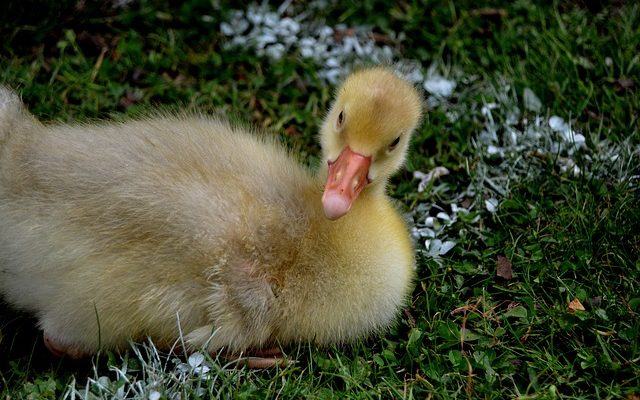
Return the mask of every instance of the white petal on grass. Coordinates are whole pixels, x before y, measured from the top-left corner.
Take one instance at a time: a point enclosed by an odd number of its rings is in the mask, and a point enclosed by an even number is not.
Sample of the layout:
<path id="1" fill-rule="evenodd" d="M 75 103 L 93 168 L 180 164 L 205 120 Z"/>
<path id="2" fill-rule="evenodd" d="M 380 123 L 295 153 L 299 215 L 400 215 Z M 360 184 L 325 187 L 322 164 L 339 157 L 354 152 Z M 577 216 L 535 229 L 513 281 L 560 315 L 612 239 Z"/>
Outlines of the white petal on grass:
<path id="1" fill-rule="evenodd" d="M 566 142 L 571 143 L 574 141 L 575 135 L 573 131 L 567 125 L 566 128 L 560 131 L 562 139 Z"/>
<path id="2" fill-rule="evenodd" d="M 526 127 L 524 134 L 524 138 L 530 142 L 534 143 L 535 142 L 539 141 L 539 140 L 542 136 L 542 134 L 539 128 L 539 127 L 530 125 Z"/>
<path id="3" fill-rule="evenodd" d="M 574 143 L 577 147 L 581 147 L 585 145 L 586 139 L 583 134 L 578 133 L 574 135 Z"/>
<path id="4" fill-rule="evenodd" d="M 434 109 L 440 106 L 441 102 L 440 98 L 436 96 L 431 95 L 427 97 L 426 102 L 427 109 Z"/>
<path id="5" fill-rule="evenodd" d="M 488 104 L 484 104 L 481 109 L 481 114 L 488 117 L 489 116 L 491 115 L 491 111 L 497 108 L 498 108 L 498 104 L 494 103 L 486 103 Z"/>
<path id="6" fill-rule="evenodd" d="M 209 373 L 210 369 L 209 367 L 205 365 L 201 365 L 193 370 L 194 373 L 203 377 L 206 378 L 206 375 Z"/>
<path id="7" fill-rule="evenodd" d="M 337 58 L 333 57 L 329 58 L 328 58 L 325 63 L 325 66 L 332 68 L 339 68 L 340 66 L 340 62 Z"/>
<path id="8" fill-rule="evenodd" d="M 414 171 L 414 178 L 420 179 L 420 182 L 418 186 L 418 192 L 423 192 L 427 185 L 433 180 L 443 176 L 447 175 L 451 172 L 447 168 L 440 166 L 426 173 L 419 171 Z"/>
<path id="9" fill-rule="evenodd" d="M 313 47 L 316 45 L 317 41 L 317 40 L 311 37 L 304 37 L 299 41 L 299 45 L 302 47 Z"/>
<path id="10" fill-rule="evenodd" d="M 462 207 L 458 206 L 458 205 L 454 203 L 452 204 L 451 205 L 451 209 L 454 214 L 462 213 L 465 214 L 469 213 L 469 209 Z"/>
<path id="11" fill-rule="evenodd" d="M 514 107 L 514 108 L 508 111 L 506 117 L 506 121 L 504 122 L 508 125 L 515 125 L 519 122 L 520 118 L 520 111 L 518 107 Z"/>
<path id="12" fill-rule="evenodd" d="M 328 26 L 323 26 L 318 32 L 319 37 L 323 39 L 325 39 L 333 36 L 334 34 L 334 29 Z"/>
<path id="13" fill-rule="evenodd" d="M 300 24 L 296 21 L 290 18 L 283 18 L 280 22 L 280 28 L 284 31 L 283 33 L 287 35 L 296 35 L 300 30 Z"/>
<path id="14" fill-rule="evenodd" d="M 403 71 L 403 77 L 409 81 L 414 83 L 421 82 L 424 80 L 424 76 L 422 72 L 419 67 L 416 67 L 407 72 Z"/>
<path id="15" fill-rule="evenodd" d="M 444 212 L 440 212 L 435 216 L 438 218 L 448 223 L 450 223 L 452 220 L 450 216 Z"/>
<path id="16" fill-rule="evenodd" d="M 560 170 L 563 174 L 564 173 L 570 172 L 573 176 L 579 176 L 581 172 L 581 170 L 572 158 L 562 157 L 558 159 L 558 163 L 560 166 Z"/>
<path id="17" fill-rule="evenodd" d="M 411 232 L 419 238 L 435 238 L 436 234 L 434 230 L 430 228 L 426 227 L 422 228 L 413 228 L 416 230 Z"/>
<path id="18" fill-rule="evenodd" d="M 527 90 L 520 99 L 508 82 L 502 82 L 486 91 L 476 92 L 477 98 L 492 99 L 489 103 L 480 101 L 469 104 L 464 96 L 455 102 L 444 101 L 432 95 L 427 98 L 428 102 L 447 115 L 457 114 L 461 119 L 470 118 L 482 124 L 476 137 L 471 140 L 479 163 L 466 166 L 472 182 L 465 188 L 455 194 L 448 193 L 449 188 L 444 185 L 434 186 L 434 196 L 428 197 L 428 202 L 419 204 L 414 210 L 414 221 L 420 226 L 428 225 L 440 240 L 476 233 L 477 228 L 468 229 L 457 219 L 459 208 L 453 207 L 454 203 L 470 198 L 476 205 L 478 201 L 484 201 L 481 211 L 476 207 L 472 221 L 464 219 L 464 224 L 477 226 L 487 214 L 497 212 L 502 201 L 510 192 L 510 183 L 532 178 L 546 172 L 546 160 L 553 160 L 557 168 L 568 177 L 581 176 L 622 180 L 628 180 L 636 188 L 640 183 L 640 177 L 629 178 L 640 157 L 640 146 L 630 145 L 628 141 L 622 144 L 613 144 L 606 140 L 600 140 L 593 134 L 588 142 L 583 134 L 573 129 L 571 122 L 557 115 L 546 116 L 538 114 L 523 116 L 518 107 L 533 113 L 543 112 L 544 107 L 533 91 Z M 444 210 L 432 203 L 436 197 L 452 207 L 449 215 L 455 222 L 449 225 L 442 219 L 429 216 Z M 423 253 L 437 260 L 443 243 L 434 238 L 426 241 Z M 461 96 L 468 91 L 467 81 L 464 77 L 458 80 L 466 87 Z M 416 174 L 416 178 L 423 180 L 427 174 Z M 425 76 L 433 76 L 434 72 L 430 70 Z M 577 154 L 583 162 L 578 162 Z"/>
<path id="19" fill-rule="evenodd" d="M 96 382 L 101 388 L 106 389 L 110 386 L 111 381 L 110 380 L 107 376 L 100 376 L 97 380 Z"/>
<path id="20" fill-rule="evenodd" d="M 533 90 L 528 87 L 524 89 L 523 96 L 523 102 L 526 109 L 530 111 L 536 112 L 540 112 L 541 108 L 542 108 L 542 104 L 540 100 L 537 95 L 533 91 Z"/>
<path id="21" fill-rule="evenodd" d="M 247 37 L 240 35 L 233 37 L 233 38 L 229 44 L 231 47 L 236 46 L 245 46 L 248 42 L 248 41 Z"/>
<path id="22" fill-rule="evenodd" d="M 440 255 L 444 255 L 450 251 L 456 244 L 456 242 L 452 241 L 446 241 L 442 243 L 438 251 L 439 256 Z"/>
<path id="23" fill-rule="evenodd" d="M 266 48 L 266 53 L 271 59 L 278 60 L 283 56 L 286 50 L 283 44 L 279 43 L 276 43 Z"/>
<path id="24" fill-rule="evenodd" d="M 427 176 L 427 174 L 421 171 L 417 170 L 413 172 L 413 176 L 414 178 L 422 180 L 423 179 Z"/>
<path id="25" fill-rule="evenodd" d="M 312 58 L 314 54 L 314 52 L 312 48 L 310 47 L 302 47 L 300 50 L 300 55 L 304 58 Z"/>
<path id="26" fill-rule="evenodd" d="M 446 114 L 448 120 L 453 123 L 454 122 L 458 121 L 460 117 L 460 114 L 454 111 L 447 111 Z"/>
<path id="27" fill-rule="evenodd" d="M 277 39 L 277 37 L 272 33 L 267 32 L 255 38 L 257 47 L 260 50 L 264 50 L 267 45 L 271 44 L 276 43 Z"/>
<path id="28" fill-rule="evenodd" d="M 249 8 L 246 13 L 247 18 L 252 24 L 257 25 L 262 24 L 264 18 L 263 14 L 260 13 L 260 11 L 255 9 Z"/>
<path id="29" fill-rule="evenodd" d="M 188 359 L 188 364 L 193 368 L 195 368 L 201 365 L 204 361 L 205 357 L 200 353 L 196 352 L 196 353 L 191 354 Z"/>
<path id="30" fill-rule="evenodd" d="M 496 212 L 499 205 L 499 200 L 495 198 L 491 198 L 486 200 L 485 201 L 485 207 L 490 213 L 494 213 Z"/>
<path id="31" fill-rule="evenodd" d="M 326 80 L 327 81 L 333 84 L 337 83 L 342 75 L 342 71 L 340 69 L 336 68 L 331 68 L 333 69 L 327 69 L 319 71 L 319 76 Z"/>
<path id="32" fill-rule="evenodd" d="M 573 176 L 579 176 L 581 172 L 581 169 L 576 165 L 574 165 L 572 170 Z"/>
<path id="33" fill-rule="evenodd" d="M 280 21 L 279 16 L 274 13 L 266 13 L 264 16 L 264 25 L 271 28 L 281 28 L 281 26 L 278 21 Z"/>
<path id="34" fill-rule="evenodd" d="M 457 243 L 453 241 L 447 241 L 443 242 L 438 239 L 434 239 L 430 240 L 425 240 L 425 246 L 428 255 L 435 258 L 444 255 L 450 251 Z"/>
<path id="35" fill-rule="evenodd" d="M 161 398 L 161 394 L 157 391 L 154 390 L 149 393 L 148 400 L 158 400 Z"/>
<path id="36" fill-rule="evenodd" d="M 506 135 L 508 138 L 509 143 L 508 144 L 512 146 L 517 146 L 519 142 L 519 136 L 517 131 L 511 127 L 510 126 L 507 130 Z"/>
<path id="37" fill-rule="evenodd" d="M 494 155 L 498 155 L 502 156 L 504 152 L 501 148 L 498 147 L 493 145 L 489 145 L 487 148 L 487 154 L 491 156 Z"/>
<path id="38" fill-rule="evenodd" d="M 283 58 L 287 54 L 298 54 L 304 58 L 314 60 L 318 65 L 318 75 L 324 80 L 334 84 L 340 81 L 356 63 L 390 63 L 396 59 L 396 51 L 390 45 L 380 45 L 373 40 L 370 28 L 362 26 L 348 26 L 340 23 L 333 28 L 325 25 L 318 20 L 311 20 L 309 10 L 303 6 L 293 6 L 291 1 L 285 1 L 274 13 L 267 3 L 249 5 L 246 10 L 235 10 L 218 29 L 230 39 L 224 44 L 225 48 L 242 47 L 243 51 L 252 50 L 259 56 L 266 56 L 275 60 Z M 342 32 L 349 31 L 348 35 L 335 36 L 334 31 Z M 391 38 L 399 41 L 402 37 L 390 34 Z M 315 43 L 311 44 L 305 39 L 313 39 Z M 359 61 L 354 63 L 354 57 Z"/>
<path id="39" fill-rule="evenodd" d="M 190 366 L 184 363 L 180 363 L 176 366 L 176 370 L 181 373 L 186 374 L 193 369 Z"/>
<path id="40" fill-rule="evenodd" d="M 235 32 L 235 31 L 230 24 L 226 22 L 222 22 L 220 25 L 220 32 L 226 36 L 230 36 L 236 33 Z"/>
<path id="41" fill-rule="evenodd" d="M 548 123 L 550 128 L 555 131 L 558 132 L 566 130 L 568 127 L 564 120 L 560 117 L 555 115 L 550 117 Z"/>
<path id="42" fill-rule="evenodd" d="M 438 239 L 434 239 L 430 240 L 426 240 L 425 243 L 425 248 L 427 249 L 428 255 L 429 255 L 433 257 L 437 257 L 439 254 L 440 249 L 442 245 L 442 241 Z"/>
<path id="43" fill-rule="evenodd" d="M 440 97 L 446 98 L 451 96 L 457 84 L 454 80 L 450 80 L 438 75 L 436 75 L 431 77 L 424 81 L 423 86 L 425 90 L 434 95 Z"/>
<path id="44" fill-rule="evenodd" d="M 570 129 L 568 129 L 564 131 L 563 130 L 562 135 L 563 139 L 567 142 L 573 144 L 577 147 L 580 147 L 584 145 L 586 140 L 584 136 L 580 133 L 576 133 Z"/>

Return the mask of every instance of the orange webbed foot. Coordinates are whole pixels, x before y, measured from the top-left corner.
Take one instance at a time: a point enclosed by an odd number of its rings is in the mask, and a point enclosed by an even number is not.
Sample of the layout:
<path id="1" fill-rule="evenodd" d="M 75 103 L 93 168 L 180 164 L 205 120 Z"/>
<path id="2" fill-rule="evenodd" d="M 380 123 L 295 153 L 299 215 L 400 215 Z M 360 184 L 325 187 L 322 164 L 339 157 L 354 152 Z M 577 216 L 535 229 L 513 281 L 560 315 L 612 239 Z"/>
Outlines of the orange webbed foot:
<path id="1" fill-rule="evenodd" d="M 243 353 L 238 354 L 225 354 L 223 357 L 234 363 L 239 367 L 245 366 L 252 369 L 263 369 L 286 366 L 289 362 L 285 355 L 279 347 L 271 347 L 273 348 L 260 349 L 247 354 Z"/>
<path id="2" fill-rule="evenodd" d="M 57 357 L 63 358 L 68 358 L 74 360 L 78 360 L 90 356 L 86 352 L 77 347 L 73 346 L 69 346 L 61 343 L 52 338 L 47 332 L 43 332 L 43 339 L 45 346 L 49 351 L 52 354 Z"/>

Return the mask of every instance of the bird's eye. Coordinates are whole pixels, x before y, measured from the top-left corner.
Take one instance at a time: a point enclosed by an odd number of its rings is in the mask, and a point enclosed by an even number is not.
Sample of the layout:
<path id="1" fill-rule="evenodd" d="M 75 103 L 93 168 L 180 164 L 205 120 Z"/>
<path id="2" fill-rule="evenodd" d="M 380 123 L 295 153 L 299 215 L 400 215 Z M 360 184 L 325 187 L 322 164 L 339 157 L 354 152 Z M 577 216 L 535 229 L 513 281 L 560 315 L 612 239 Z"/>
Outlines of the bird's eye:
<path id="1" fill-rule="evenodd" d="M 345 114 L 344 110 L 341 110 L 336 121 L 336 129 L 340 130 L 343 126 L 345 121 Z"/>
<path id="2" fill-rule="evenodd" d="M 399 144 L 401 136 L 398 136 L 397 138 L 393 140 L 393 141 L 389 146 L 387 150 L 389 152 L 395 149 L 398 144 Z"/>

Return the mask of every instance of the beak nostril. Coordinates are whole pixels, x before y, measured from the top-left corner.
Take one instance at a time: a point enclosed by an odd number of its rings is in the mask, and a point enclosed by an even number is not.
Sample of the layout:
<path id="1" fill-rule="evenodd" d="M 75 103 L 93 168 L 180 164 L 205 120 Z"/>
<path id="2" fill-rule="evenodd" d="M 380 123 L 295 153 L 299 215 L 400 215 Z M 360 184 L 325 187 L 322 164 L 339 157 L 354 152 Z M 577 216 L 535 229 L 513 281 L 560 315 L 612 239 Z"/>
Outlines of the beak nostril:
<path id="1" fill-rule="evenodd" d="M 328 175 L 322 200 L 325 213 L 329 219 L 336 219 L 348 212 L 352 203 L 367 184 L 368 178 L 369 167 L 371 163 L 371 158 L 354 152 L 347 146 L 340 154 L 337 159 L 328 163 L 329 167 Z"/>

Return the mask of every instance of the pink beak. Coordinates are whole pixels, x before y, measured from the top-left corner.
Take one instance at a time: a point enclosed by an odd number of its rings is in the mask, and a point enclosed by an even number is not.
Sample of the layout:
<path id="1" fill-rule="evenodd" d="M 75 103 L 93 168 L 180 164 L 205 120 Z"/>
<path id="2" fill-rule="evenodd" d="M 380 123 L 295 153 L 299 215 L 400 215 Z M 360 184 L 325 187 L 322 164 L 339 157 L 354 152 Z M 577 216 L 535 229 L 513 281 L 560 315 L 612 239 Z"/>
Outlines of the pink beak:
<path id="1" fill-rule="evenodd" d="M 325 216 L 331 220 L 335 220 L 346 214 L 350 209 L 352 204 L 366 185 L 369 183 L 368 176 L 369 168 L 371 164 L 371 156 L 366 157 L 360 154 L 354 152 L 347 146 L 340 154 L 336 160 L 328 162 L 329 171 L 322 200 Z"/>

